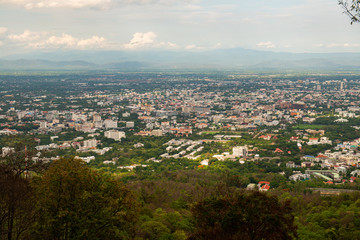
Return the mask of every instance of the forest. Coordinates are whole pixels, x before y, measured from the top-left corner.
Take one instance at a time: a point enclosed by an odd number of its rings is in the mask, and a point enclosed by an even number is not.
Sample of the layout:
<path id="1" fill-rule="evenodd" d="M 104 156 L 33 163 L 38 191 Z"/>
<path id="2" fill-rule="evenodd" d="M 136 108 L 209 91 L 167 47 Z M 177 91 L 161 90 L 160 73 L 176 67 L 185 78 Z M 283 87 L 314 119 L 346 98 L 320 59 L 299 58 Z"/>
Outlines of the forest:
<path id="1" fill-rule="evenodd" d="M 357 239 L 360 234 L 360 192 L 355 191 L 334 196 L 322 196 L 312 188 L 324 185 L 320 181 L 314 180 L 292 183 L 275 173 L 258 171 L 264 166 L 245 166 L 236 168 L 231 161 L 214 168 L 203 168 L 184 162 L 181 168 L 181 160 L 174 169 L 172 160 L 167 162 L 168 167 L 150 174 L 140 168 L 135 170 L 134 174 L 116 174 L 99 169 L 95 170 L 83 162 L 70 157 L 62 158 L 50 164 L 30 161 L 34 146 L 16 138 L 11 144 L 17 151 L 2 158 L 0 170 L 0 239 L 173 239 L 177 240 L 184 239 Z M 245 190 L 248 183 L 256 183 L 262 180 L 271 181 L 272 189 L 265 193 Z M 356 188 L 360 185 L 355 181 L 352 188 Z M 28 145 L 26 153 L 23 149 L 24 144 Z"/>

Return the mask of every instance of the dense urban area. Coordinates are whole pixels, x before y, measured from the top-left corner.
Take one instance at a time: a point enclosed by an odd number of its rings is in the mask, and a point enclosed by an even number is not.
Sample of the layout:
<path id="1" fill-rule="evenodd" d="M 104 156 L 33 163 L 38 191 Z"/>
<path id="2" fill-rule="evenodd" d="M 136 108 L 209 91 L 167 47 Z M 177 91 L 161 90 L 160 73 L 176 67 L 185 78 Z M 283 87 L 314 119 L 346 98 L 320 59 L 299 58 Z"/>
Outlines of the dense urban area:
<path id="1" fill-rule="evenodd" d="M 319 73 L 303 73 L 169 72 L 110 73 L 106 72 L 51 72 L 43 73 L 0 73 L 0 144 L 2 164 L 9 165 L 25 182 L 18 183 L 14 179 L 14 187 L 2 185 L 2 192 L 11 189 L 9 196 L 4 194 L 0 200 L 0 239 L 8 239 L 9 234 L 15 239 L 37 239 L 52 239 L 51 234 L 58 234 L 59 239 L 89 239 L 95 234 L 101 239 L 359 239 L 360 234 L 360 91 L 360 74 L 349 72 Z M 250 211 L 236 214 L 252 215 L 258 222 L 235 223 L 234 211 L 238 198 L 243 198 L 241 203 Z M 126 197 L 120 197 L 124 207 L 121 211 L 125 218 L 111 212 L 112 199 L 119 199 L 114 188 L 126 192 Z M 67 179 L 66 184 L 73 185 L 76 190 L 63 193 L 56 193 L 55 178 Z M 38 216 L 39 212 L 51 212 L 63 204 L 68 208 L 54 217 L 50 214 Z M 273 211 L 282 211 L 283 215 L 270 219 L 275 225 L 263 226 L 262 218 L 269 220 Z M 88 179 L 94 178 L 109 182 L 106 186 L 89 185 Z M 77 199 L 73 206 L 56 199 L 67 194 L 70 199 Z M 96 189 L 96 196 L 86 197 L 81 189 Z M 64 169 L 72 169 L 81 180 L 71 179 Z M 1 171 L 1 181 L 11 181 L 5 167 Z M 107 208 L 106 212 L 95 211 L 102 204 Z M 79 226 L 91 226 L 84 232 L 78 232 Z M 89 214 L 85 206 L 93 207 L 94 213 Z M 218 210 L 219 206 L 228 204 L 227 210 Z M 63 218 L 66 212 L 71 214 L 71 220 Z M 103 224 L 108 227 L 95 229 Z M 121 223 L 115 223 L 118 217 Z"/>

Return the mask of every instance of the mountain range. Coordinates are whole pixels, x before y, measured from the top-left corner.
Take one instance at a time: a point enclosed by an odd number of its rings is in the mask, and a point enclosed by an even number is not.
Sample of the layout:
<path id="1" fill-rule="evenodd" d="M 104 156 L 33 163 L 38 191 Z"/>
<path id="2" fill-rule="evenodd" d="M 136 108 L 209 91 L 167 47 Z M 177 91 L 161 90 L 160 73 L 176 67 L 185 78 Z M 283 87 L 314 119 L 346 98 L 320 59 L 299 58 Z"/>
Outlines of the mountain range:
<path id="1" fill-rule="evenodd" d="M 353 71 L 360 70 L 360 53 L 296 53 L 280 52 L 262 51 L 239 48 L 223 49 L 205 51 L 167 51 L 163 50 L 133 51 L 71 51 L 39 52 L 11 55 L 0 58 L 0 70 L 116 70 L 120 71 L 159 70 L 178 70 L 182 69 L 193 70 L 197 69 L 228 70 L 331 70 L 339 71 L 342 70 Z"/>

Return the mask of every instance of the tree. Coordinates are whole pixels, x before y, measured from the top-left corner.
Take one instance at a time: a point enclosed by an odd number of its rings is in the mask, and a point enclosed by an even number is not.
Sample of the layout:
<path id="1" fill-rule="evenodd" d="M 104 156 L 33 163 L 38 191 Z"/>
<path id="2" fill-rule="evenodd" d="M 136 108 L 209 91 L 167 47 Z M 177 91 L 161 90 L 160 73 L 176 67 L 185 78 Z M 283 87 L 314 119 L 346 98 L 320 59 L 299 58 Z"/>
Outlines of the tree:
<path id="1" fill-rule="evenodd" d="M 351 24 L 355 22 L 360 22 L 360 0 L 340 0 L 339 3 L 343 8 L 344 9 L 344 13 L 348 15 L 349 16 L 351 20 Z"/>
<path id="2" fill-rule="evenodd" d="M 154 240 L 161 239 L 165 239 L 170 235 L 170 231 L 163 223 L 156 221 L 151 220 L 144 223 L 141 226 L 142 231 L 144 235 L 144 239 Z"/>
<path id="3" fill-rule="evenodd" d="M 3 139 L 3 141 L 9 149 L 7 153 L 0 157 L 0 162 L 6 165 L 11 168 L 16 177 L 23 177 L 27 176 L 31 172 L 40 172 L 46 169 L 46 165 L 41 161 L 34 161 L 33 158 L 37 152 L 35 148 L 36 145 L 35 140 L 29 137 L 17 136 L 10 136 Z"/>
<path id="4" fill-rule="evenodd" d="M 29 183 L 29 181 L 22 177 L 17 176 L 13 170 L 11 166 L 1 163 L 0 166 L 0 239 L 21 239 L 25 231 L 29 228 L 32 223 L 33 217 L 34 216 L 33 209 L 34 203 L 31 196 L 32 192 Z"/>
<path id="5" fill-rule="evenodd" d="M 27 177 L 32 173 L 36 172 L 38 173 L 44 170 L 45 166 L 41 161 L 34 162 L 32 159 L 36 152 L 34 147 L 35 143 L 33 139 L 28 137 L 10 136 L 3 139 L 3 145 L 8 147 L 7 151 L 4 148 L 0 160 L 0 238 L 6 237 L 9 240 L 14 239 L 19 239 L 29 227 L 32 223 L 33 217 L 33 209 L 32 192 Z"/>
<path id="6" fill-rule="evenodd" d="M 249 193 L 234 193 L 231 195 L 209 198 L 203 201 L 196 203 L 192 209 L 196 222 L 196 232 L 188 239 L 200 239 L 229 240 L 242 239 L 246 240 L 274 239 L 293 239 L 296 235 L 296 228 L 293 223 L 294 219 L 291 213 L 290 203 L 287 201 L 283 203 L 279 202 L 277 197 L 257 192 Z"/>
<path id="7" fill-rule="evenodd" d="M 34 227 L 32 234 L 33 238 L 38 239 L 132 239 L 135 232 L 134 228 L 136 223 L 139 210 L 139 206 L 132 192 L 122 183 L 114 179 L 95 170 L 90 169 L 85 163 L 80 160 L 72 159 L 63 159 L 54 162 L 47 172 L 40 179 L 35 179 L 33 184 L 37 201 L 38 222 Z"/>

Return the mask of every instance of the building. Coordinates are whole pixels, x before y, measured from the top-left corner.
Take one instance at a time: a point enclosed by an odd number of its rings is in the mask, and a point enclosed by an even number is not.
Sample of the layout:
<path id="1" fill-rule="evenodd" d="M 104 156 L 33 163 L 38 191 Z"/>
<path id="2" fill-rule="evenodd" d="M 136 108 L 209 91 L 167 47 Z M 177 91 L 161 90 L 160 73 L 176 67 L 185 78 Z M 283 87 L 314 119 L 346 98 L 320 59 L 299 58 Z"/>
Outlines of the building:
<path id="1" fill-rule="evenodd" d="M 93 122 L 100 122 L 101 120 L 101 116 L 98 114 L 94 114 L 93 117 Z"/>
<path id="2" fill-rule="evenodd" d="M 246 157 L 248 154 L 248 150 L 247 146 L 235 146 L 237 147 L 233 147 L 233 155 L 236 157 Z"/>
<path id="3" fill-rule="evenodd" d="M 40 124 L 40 128 L 42 129 L 46 129 L 47 127 L 47 122 L 45 121 L 41 121 Z"/>
<path id="4" fill-rule="evenodd" d="M 2 157 L 5 157 L 10 154 L 14 153 L 14 148 L 7 147 L 3 147 L 2 150 Z"/>
<path id="5" fill-rule="evenodd" d="M 151 133 L 152 136 L 163 136 L 163 131 L 159 129 L 155 130 L 152 130 Z"/>
<path id="6" fill-rule="evenodd" d="M 134 122 L 132 121 L 128 121 L 130 122 L 126 122 L 126 128 L 134 128 Z"/>
<path id="7" fill-rule="evenodd" d="M 290 161 L 286 163 L 286 167 L 289 168 L 295 168 L 296 165 L 295 164 L 293 161 Z"/>
<path id="8" fill-rule="evenodd" d="M 108 138 L 113 139 L 116 141 L 121 141 L 121 138 L 125 138 L 126 137 L 125 132 L 121 131 L 114 130 L 104 131 L 104 136 Z"/>
<path id="9" fill-rule="evenodd" d="M 104 125 L 106 129 L 116 128 L 118 127 L 117 125 L 117 121 L 114 121 L 110 119 L 106 119 L 104 122 Z"/>
<path id="10" fill-rule="evenodd" d="M 83 143 L 83 147 L 86 148 L 95 148 L 97 145 L 97 140 L 95 139 L 88 139 L 90 140 L 85 140 Z"/>

